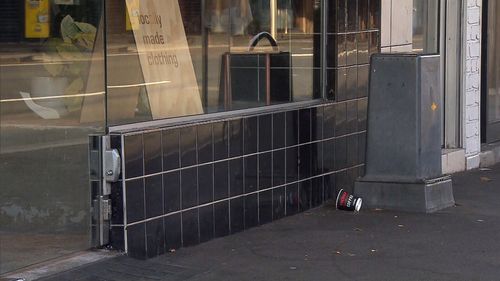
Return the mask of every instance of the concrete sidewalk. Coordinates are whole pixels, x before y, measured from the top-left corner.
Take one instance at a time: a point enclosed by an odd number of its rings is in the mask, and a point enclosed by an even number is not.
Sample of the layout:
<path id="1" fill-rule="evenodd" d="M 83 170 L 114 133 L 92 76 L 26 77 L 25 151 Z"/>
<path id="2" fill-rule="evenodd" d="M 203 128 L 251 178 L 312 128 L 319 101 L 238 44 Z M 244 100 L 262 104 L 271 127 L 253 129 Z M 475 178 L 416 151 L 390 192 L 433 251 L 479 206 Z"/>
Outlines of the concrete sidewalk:
<path id="1" fill-rule="evenodd" d="M 431 215 L 395 212 L 380 210 L 369 211 L 365 210 L 358 214 L 338 211 L 332 206 L 326 206 L 238 234 L 206 243 L 195 247 L 182 249 L 164 256 L 146 261 L 139 261 L 122 256 L 69 271 L 41 280 L 135 280 L 357 280 L 500 280 L 500 164 L 487 171 L 473 171 L 453 176 L 456 206 Z"/>

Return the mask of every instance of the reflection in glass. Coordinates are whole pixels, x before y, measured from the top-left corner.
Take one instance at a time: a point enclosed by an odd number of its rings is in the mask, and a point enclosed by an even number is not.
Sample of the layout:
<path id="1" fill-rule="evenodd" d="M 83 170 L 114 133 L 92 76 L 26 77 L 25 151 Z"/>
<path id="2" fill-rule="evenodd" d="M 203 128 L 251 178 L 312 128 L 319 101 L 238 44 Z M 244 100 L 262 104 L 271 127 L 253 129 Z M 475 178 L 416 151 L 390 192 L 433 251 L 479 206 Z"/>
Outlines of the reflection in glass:
<path id="1" fill-rule="evenodd" d="M 95 0 L 81 0 L 75 5 L 55 4 L 49 0 L 27 1 L 10 1 L 3 3 L 0 16 L 10 26 L 18 26 L 21 18 L 24 22 L 24 27 L 0 33 L 0 238 L 0 274 L 77 251 L 89 248 L 90 198 L 88 172 L 88 135 L 103 132 L 104 124 L 104 74 L 102 12 L 102 2 Z"/>
<path id="2" fill-rule="evenodd" d="M 488 1 L 488 8 L 487 23 L 488 33 L 486 59 L 486 66 L 487 76 L 485 88 L 486 110 L 483 122 L 486 126 L 485 134 L 486 136 L 485 142 L 492 143 L 500 140 L 500 60 L 500 56 L 498 50 L 500 43 L 500 17 L 497 16 L 500 11 L 500 4 L 496 1 Z"/>
<path id="3" fill-rule="evenodd" d="M 413 51 L 419 53 L 438 53 L 439 41 L 439 0 L 413 0 Z"/>
<path id="4" fill-rule="evenodd" d="M 167 110 L 159 115 L 154 115 L 154 102 L 145 69 L 152 68 L 141 62 L 141 42 L 136 42 L 138 35 L 147 27 L 140 26 L 135 30 L 132 23 L 137 15 L 128 15 L 126 0 L 110 0 L 107 5 L 108 21 L 107 49 L 108 53 L 108 108 L 109 124 L 119 124 L 195 114 L 216 112 L 269 105 L 271 104 L 305 100 L 320 97 L 320 0 L 214 0 L 198 1 L 178 0 L 182 23 L 190 53 L 190 61 L 183 62 L 193 65 L 199 93 L 203 107 L 202 112 L 172 113 Z M 161 92 L 161 95 L 176 97 L 186 92 L 176 87 Z M 254 49 L 250 49 L 250 41 L 263 32 L 271 33 L 272 39 L 265 36 L 258 40 Z M 173 81 L 172 76 L 164 71 L 162 81 Z M 128 0 L 130 6 L 136 2 L 141 4 L 146 2 Z M 163 50 L 173 50 L 167 44 Z M 272 47 L 271 41 L 275 41 L 277 46 Z M 166 14 L 166 12 L 155 11 L 159 14 Z"/>

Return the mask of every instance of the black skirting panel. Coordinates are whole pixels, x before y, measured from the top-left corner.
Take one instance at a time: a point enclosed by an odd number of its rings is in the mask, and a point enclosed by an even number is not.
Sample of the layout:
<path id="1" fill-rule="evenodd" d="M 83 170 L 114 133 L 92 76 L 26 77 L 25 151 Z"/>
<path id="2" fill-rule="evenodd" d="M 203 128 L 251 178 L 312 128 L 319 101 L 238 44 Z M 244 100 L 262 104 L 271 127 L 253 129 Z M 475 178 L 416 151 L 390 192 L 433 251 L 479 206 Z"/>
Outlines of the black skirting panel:
<path id="1" fill-rule="evenodd" d="M 111 238 L 113 247 L 127 251 L 130 256 L 143 259 L 157 256 L 177 248 L 191 246 L 216 238 L 235 233 L 316 207 L 333 198 L 340 188 L 352 190 L 355 179 L 363 174 L 366 118 L 366 97 L 343 102 L 323 104 L 315 107 L 188 126 L 114 135 L 112 143 L 121 151 L 124 163 L 121 181 L 112 185 L 113 217 Z"/>

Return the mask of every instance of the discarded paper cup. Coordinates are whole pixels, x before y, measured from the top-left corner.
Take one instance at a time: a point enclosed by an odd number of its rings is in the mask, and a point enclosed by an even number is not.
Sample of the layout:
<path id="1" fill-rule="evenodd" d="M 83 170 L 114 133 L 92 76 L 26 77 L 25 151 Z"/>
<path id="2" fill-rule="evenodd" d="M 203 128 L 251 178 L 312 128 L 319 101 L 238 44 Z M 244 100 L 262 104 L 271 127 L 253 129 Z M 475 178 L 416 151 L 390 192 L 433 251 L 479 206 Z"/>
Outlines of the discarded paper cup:
<path id="1" fill-rule="evenodd" d="M 340 210 L 353 211 L 359 212 L 361 208 L 362 204 L 362 198 L 356 197 L 355 196 L 350 194 L 342 189 L 341 189 L 338 194 L 336 201 L 336 208 Z"/>

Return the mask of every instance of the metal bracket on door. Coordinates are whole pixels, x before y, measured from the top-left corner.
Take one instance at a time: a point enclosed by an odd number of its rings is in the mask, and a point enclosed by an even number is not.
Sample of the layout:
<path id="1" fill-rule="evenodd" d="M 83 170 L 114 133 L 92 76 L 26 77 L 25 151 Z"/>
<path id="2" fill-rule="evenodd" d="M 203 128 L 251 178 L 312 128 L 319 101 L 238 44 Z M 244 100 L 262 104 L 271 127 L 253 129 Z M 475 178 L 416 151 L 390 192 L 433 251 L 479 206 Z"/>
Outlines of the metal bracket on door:
<path id="1" fill-rule="evenodd" d="M 90 164 L 90 174 L 92 206 L 92 247 L 101 247 L 109 244 L 109 235 L 111 226 L 112 204 L 110 197 L 111 193 L 111 184 L 118 181 L 121 171 L 121 160 L 120 153 L 115 149 L 111 149 L 110 139 L 109 136 L 90 136 L 90 152 L 89 156 Z"/>

